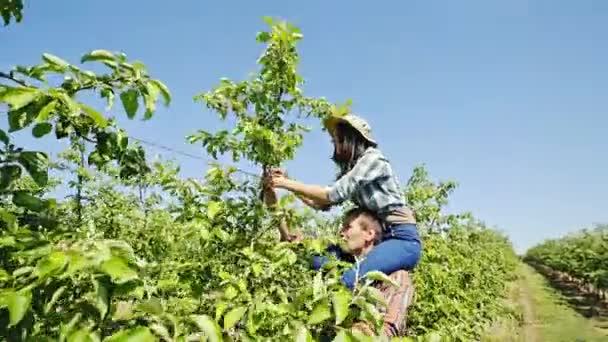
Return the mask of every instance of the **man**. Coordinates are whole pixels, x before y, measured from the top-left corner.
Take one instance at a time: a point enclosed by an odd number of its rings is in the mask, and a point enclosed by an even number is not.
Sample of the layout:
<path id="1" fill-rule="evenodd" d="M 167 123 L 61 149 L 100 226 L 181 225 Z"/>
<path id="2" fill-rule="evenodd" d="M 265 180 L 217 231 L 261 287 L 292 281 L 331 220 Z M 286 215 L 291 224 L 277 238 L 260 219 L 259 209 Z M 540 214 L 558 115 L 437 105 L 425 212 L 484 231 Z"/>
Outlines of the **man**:
<path id="1" fill-rule="evenodd" d="M 371 212 L 361 209 L 355 208 L 346 213 L 339 233 L 344 243 L 342 248 L 335 246 L 329 247 L 328 252 L 345 261 L 351 261 L 355 258 L 362 259 L 376 244 L 382 240 L 382 228 L 380 222 Z M 390 337 L 401 336 L 405 335 L 405 324 L 407 309 L 413 297 L 414 288 L 408 272 L 404 270 L 400 270 L 388 276 L 400 286 L 397 288 L 389 284 L 382 284 L 378 286 L 387 303 L 387 307 L 380 307 L 379 311 L 384 314 L 384 335 Z M 284 220 L 279 224 L 280 240 L 285 241 L 301 241 L 302 235 L 298 232 L 292 233 Z M 270 207 L 274 206 L 277 202 L 276 192 L 270 187 L 265 187 L 263 198 L 265 203 Z M 323 256 L 314 256 L 312 265 L 315 270 L 319 270 L 330 258 Z M 373 330 L 367 324 L 358 323 L 352 328 L 368 335 L 373 335 Z"/>

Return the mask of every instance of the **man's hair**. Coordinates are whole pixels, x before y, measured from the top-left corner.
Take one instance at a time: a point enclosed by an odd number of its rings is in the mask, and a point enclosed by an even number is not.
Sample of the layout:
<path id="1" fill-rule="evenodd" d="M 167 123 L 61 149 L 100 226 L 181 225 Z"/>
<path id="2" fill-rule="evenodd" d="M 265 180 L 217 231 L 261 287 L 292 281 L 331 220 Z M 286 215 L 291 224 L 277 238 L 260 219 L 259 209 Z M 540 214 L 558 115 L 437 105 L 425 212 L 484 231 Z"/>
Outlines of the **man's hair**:
<path id="1" fill-rule="evenodd" d="M 376 214 L 368 210 L 359 207 L 355 207 L 347 211 L 344 216 L 345 221 L 351 218 L 354 219 L 359 216 L 363 216 L 366 220 L 361 221 L 362 227 L 365 230 L 370 230 L 375 231 L 376 237 L 374 243 L 375 244 L 379 243 L 382 239 L 383 230 L 380 219 L 378 218 Z"/>

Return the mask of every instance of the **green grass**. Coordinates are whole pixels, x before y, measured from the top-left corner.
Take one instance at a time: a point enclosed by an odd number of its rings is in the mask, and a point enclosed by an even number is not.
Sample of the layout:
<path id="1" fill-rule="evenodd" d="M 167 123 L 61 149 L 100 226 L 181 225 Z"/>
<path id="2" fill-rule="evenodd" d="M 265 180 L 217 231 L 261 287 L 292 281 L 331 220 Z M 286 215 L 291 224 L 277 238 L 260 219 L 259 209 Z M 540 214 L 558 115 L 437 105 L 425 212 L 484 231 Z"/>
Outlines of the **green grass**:
<path id="1" fill-rule="evenodd" d="M 482 341 L 537 342 L 545 341 L 556 342 L 566 341 L 571 342 L 590 342 L 601 341 L 608 342 L 608 330 L 601 329 L 602 324 L 600 319 L 587 319 L 569 306 L 567 298 L 552 287 L 544 277 L 528 265 L 523 264 L 519 268 L 518 277 L 510 286 L 507 304 L 515 313 L 515 317 L 510 319 L 504 319 L 498 322 L 488 330 Z M 602 317 L 605 321 L 608 317 Z"/>
<path id="2" fill-rule="evenodd" d="M 583 316 L 571 308 L 564 297 L 549 285 L 548 281 L 541 275 L 533 270 L 530 266 L 524 265 L 522 268 L 524 278 L 527 279 L 532 296 L 533 304 L 538 335 L 541 341 L 608 341 L 608 335 L 596 326 L 596 321 L 588 319 Z"/>

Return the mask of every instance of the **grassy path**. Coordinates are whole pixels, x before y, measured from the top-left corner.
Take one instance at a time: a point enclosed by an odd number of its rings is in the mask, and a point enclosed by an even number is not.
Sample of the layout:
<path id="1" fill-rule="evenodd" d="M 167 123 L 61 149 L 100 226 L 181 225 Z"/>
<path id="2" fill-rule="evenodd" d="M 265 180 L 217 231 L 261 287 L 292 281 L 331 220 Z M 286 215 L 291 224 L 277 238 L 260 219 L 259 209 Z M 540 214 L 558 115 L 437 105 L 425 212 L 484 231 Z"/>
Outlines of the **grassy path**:
<path id="1" fill-rule="evenodd" d="M 508 302 L 520 316 L 519 322 L 509 321 L 502 322 L 488 331 L 481 341 L 546 342 L 544 341 L 559 342 L 608 341 L 608 330 L 606 324 L 608 317 L 601 315 L 588 318 L 579 312 L 578 308 L 573 303 L 572 293 L 564 293 L 553 287 L 551 281 L 527 265 L 521 264 L 518 271 L 519 278 L 511 285 Z"/>

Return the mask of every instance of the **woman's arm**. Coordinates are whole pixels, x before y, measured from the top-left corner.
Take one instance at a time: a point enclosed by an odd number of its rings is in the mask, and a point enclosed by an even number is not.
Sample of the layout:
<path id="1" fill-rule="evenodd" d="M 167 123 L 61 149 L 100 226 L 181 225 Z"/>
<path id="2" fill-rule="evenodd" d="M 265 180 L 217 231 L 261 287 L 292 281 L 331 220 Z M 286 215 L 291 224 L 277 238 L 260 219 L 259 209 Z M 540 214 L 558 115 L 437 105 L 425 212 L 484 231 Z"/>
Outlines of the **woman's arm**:
<path id="1" fill-rule="evenodd" d="M 328 190 L 324 187 L 316 185 L 310 185 L 286 178 L 282 178 L 282 179 L 274 183 L 276 188 L 282 188 L 290 191 L 296 194 L 304 197 L 308 199 L 313 204 L 312 206 L 316 208 L 325 207 L 331 205 L 329 198 Z"/>
<path id="2" fill-rule="evenodd" d="M 330 209 L 331 205 L 320 205 L 308 198 L 301 195 L 296 195 L 300 200 L 310 207 L 317 210 L 326 211 Z"/>
<path id="3" fill-rule="evenodd" d="M 329 191 L 324 187 L 316 185 L 309 185 L 287 178 L 283 171 L 274 169 L 270 177 L 270 182 L 273 187 L 289 190 L 297 195 L 308 205 L 316 209 L 326 208 L 332 204 L 329 199 Z"/>

